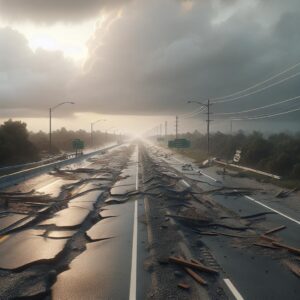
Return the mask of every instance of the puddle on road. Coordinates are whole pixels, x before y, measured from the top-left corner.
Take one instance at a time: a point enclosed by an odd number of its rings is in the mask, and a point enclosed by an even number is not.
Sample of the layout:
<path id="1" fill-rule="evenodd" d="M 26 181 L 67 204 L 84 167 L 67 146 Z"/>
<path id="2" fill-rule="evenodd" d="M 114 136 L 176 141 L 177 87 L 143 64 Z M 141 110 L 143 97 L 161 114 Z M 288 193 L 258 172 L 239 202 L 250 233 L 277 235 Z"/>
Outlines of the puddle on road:
<path id="1" fill-rule="evenodd" d="M 69 228 L 78 227 L 85 219 L 89 213 L 90 211 L 86 209 L 78 207 L 69 207 L 67 208 L 62 210 L 55 214 L 54 217 L 40 223 L 40 225 L 54 225 L 58 227 L 62 227 Z"/>
<path id="2" fill-rule="evenodd" d="M 66 184 L 71 184 L 77 182 L 74 180 L 68 180 L 58 179 L 54 181 L 37 189 L 36 191 L 41 194 L 49 195 L 53 198 L 57 198 L 61 192 L 62 191 L 62 187 Z"/>
<path id="3" fill-rule="evenodd" d="M 131 222 L 130 217 L 131 212 L 129 208 L 132 206 L 132 203 L 124 203 L 126 204 L 114 205 L 110 205 L 105 207 L 106 209 L 101 212 L 101 216 L 106 219 L 101 220 L 96 224 L 89 229 L 86 233 L 88 237 L 92 240 L 96 240 L 109 238 L 114 237 L 121 235 L 124 230 L 121 227 L 128 226 L 128 222 Z"/>
<path id="4" fill-rule="evenodd" d="M 39 235 L 44 233 L 44 231 L 38 230 L 27 230 L 20 233 L 17 233 L 10 236 L 3 242 L 1 243 L 0 252 L 0 268 L 3 269 L 15 270 L 36 262 L 42 261 L 44 262 L 53 260 L 59 253 L 63 251 L 67 240 L 60 240 L 48 239 Z"/>
<path id="5" fill-rule="evenodd" d="M 94 204 L 102 193 L 102 191 L 91 191 L 91 192 L 73 199 L 69 203 L 68 208 L 62 210 L 55 214 L 53 218 L 44 221 L 39 225 L 54 225 L 58 227 L 72 228 L 78 226 L 83 223 L 86 218 L 92 209 Z M 75 202 L 79 200 L 81 202 Z"/>
<path id="6" fill-rule="evenodd" d="M 81 194 L 87 192 L 91 190 L 100 189 L 99 184 L 98 184 L 94 182 L 91 182 L 84 184 L 74 188 L 72 191 L 72 195 Z"/>
<path id="7" fill-rule="evenodd" d="M 94 209 L 94 205 L 99 197 L 101 197 L 103 193 L 103 191 L 92 191 L 85 194 L 83 195 L 75 198 L 69 201 L 68 206 L 71 207 L 79 207 L 84 208 L 90 210 L 90 211 Z"/>

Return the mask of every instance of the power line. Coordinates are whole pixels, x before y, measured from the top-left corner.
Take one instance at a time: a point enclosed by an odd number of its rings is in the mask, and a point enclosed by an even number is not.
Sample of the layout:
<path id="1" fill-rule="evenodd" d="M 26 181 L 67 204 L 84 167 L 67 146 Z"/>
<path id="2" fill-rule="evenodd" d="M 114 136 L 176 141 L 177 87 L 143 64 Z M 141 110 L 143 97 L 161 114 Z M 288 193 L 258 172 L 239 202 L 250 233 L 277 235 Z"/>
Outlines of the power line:
<path id="1" fill-rule="evenodd" d="M 300 75 L 300 72 L 298 72 L 288 77 L 276 82 L 261 88 L 257 90 L 251 92 L 247 94 L 243 95 L 233 98 L 225 100 L 211 102 L 214 104 L 216 104 L 223 103 L 232 102 L 245 97 L 258 93 L 269 88 L 277 85 L 288 80 Z"/>
<path id="2" fill-rule="evenodd" d="M 197 111 L 196 111 L 185 117 L 182 118 L 184 119 L 191 118 L 196 116 L 206 109 L 206 107 L 203 107 L 201 108 Z"/>
<path id="3" fill-rule="evenodd" d="M 263 81 L 257 83 L 247 88 L 233 93 L 228 95 L 214 98 L 211 100 L 220 100 L 228 98 L 244 92 L 252 89 L 274 79 L 292 70 L 298 66 L 300 65 L 300 62 L 298 62 L 298 63 L 270 77 Z"/>
<path id="4" fill-rule="evenodd" d="M 251 120 L 255 120 L 260 119 L 269 118 L 290 113 L 298 111 L 300 111 L 300 107 L 298 108 L 278 113 L 266 115 L 257 116 L 241 118 L 234 118 L 230 120 L 235 121 Z"/>
<path id="5" fill-rule="evenodd" d="M 278 102 L 263 106 L 254 108 L 252 109 L 245 110 L 236 112 L 232 112 L 218 113 L 213 114 L 215 115 L 229 115 L 240 114 L 254 111 L 270 107 L 278 105 L 292 101 L 300 98 L 300 96 L 297 96 L 295 97 L 283 100 Z"/>
<path id="6" fill-rule="evenodd" d="M 179 115 L 180 118 L 188 118 L 195 115 L 199 114 L 204 108 L 202 106 L 201 108 L 195 111 L 194 111 L 184 114 Z"/>

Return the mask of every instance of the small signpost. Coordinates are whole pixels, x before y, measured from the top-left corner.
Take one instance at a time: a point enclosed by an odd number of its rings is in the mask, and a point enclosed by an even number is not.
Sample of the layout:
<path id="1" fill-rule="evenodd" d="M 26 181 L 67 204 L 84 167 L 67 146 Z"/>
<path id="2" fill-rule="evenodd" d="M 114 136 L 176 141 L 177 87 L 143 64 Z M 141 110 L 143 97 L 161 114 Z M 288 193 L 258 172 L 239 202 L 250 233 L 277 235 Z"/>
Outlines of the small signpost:
<path id="1" fill-rule="evenodd" d="M 191 146 L 191 142 L 189 140 L 185 139 L 176 139 L 174 140 L 170 140 L 168 143 L 168 147 L 171 148 L 178 148 L 180 149 L 185 148 L 189 148 Z"/>
<path id="2" fill-rule="evenodd" d="M 237 163 L 240 161 L 241 157 L 241 155 L 242 151 L 240 150 L 236 150 L 236 152 L 233 159 L 234 162 Z"/>
<path id="3" fill-rule="evenodd" d="M 78 153 L 82 154 L 82 150 L 83 150 L 85 146 L 83 141 L 79 139 L 76 139 L 72 141 L 72 146 L 73 148 L 76 152 L 76 158 L 78 154 Z"/>

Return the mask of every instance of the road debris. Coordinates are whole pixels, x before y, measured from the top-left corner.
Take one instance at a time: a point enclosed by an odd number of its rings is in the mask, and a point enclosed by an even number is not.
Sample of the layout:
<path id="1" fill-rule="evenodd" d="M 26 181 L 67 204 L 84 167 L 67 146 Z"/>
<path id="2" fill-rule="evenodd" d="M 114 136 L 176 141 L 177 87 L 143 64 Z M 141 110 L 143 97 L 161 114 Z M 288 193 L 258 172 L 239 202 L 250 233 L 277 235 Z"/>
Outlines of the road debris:
<path id="1" fill-rule="evenodd" d="M 298 248 L 297 248 L 287 245 L 277 242 L 273 242 L 271 243 L 275 246 L 279 246 L 277 247 L 283 248 L 287 250 L 292 253 L 300 255 L 300 249 Z"/>
<path id="2" fill-rule="evenodd" d="M 264 233 L 264 235 L 267 235 L 272 233 L 277 232 L 286 228 L 286 226 L 285 225 L 281 225 L 283 226 L 276 227 L 272 229 L 271 229 Z"/>
<path id="3" fill-rule="evenodd" d="M 196 270 L 204 271 L 210 273 L 218 274 L 219 272 L 216 270 L 212 268 L 206 266 L 201 263 L 202 264 L 198 263 L 191 262 L 182 258 L 174 257 L 175 256 L 170 256 L 169 259 L 169 261 L 174 263 L 177 264 L 193 269 L 198 269 Z"/>
<path id="4" fill-rule="evenodd" d="M 284 263 L 292 273 L 293 273 L 298 277 L 300 278 L 300 267 L 299 262 L 294 261 L 290 260 L 285 260 Z"/>
<path id="5" fill-rule="evenodd" d="M 265 248 L 273 249 L 277 249 L 279 248 L 275 246 L 270 243 L 262 242 L 257 242 L 253 243 L 253 245 Z"/>
<path id="6" fill-rule="evenodd" d="M 190 288 L 190 286 L 188 284 L 181 282 L 182 283 L 178 283 L 178 287 L 179 287 L 185 290 L 189 290 Z"/>
<path id="7" fill-rule="evenodd" d="M 260 234 L 260 237 L 261 239 L 266 241 L 269 242 L 273 243 L 274 242 L 278 242 L 279 240 L 280 239 L 276 238 L 264 235 L 263 233 L 261 236 Z"/>
<path id="8" fill-rule="evenodd" d="M 289 190 L 282 190 L 278 192 L 275 196 L 277 198 L 286 198 L 291 194 L 296 191 L 297 191 L 296 187 L 295 189 Z"/>
<path id="9" fill-rule="evenodd" d="M 267 215 L 272 214 L 277 214 L 274 212 L 263 212 L 259 213 L 249 215 L 239 217 L 242 219 L 244 219 L 256 218 L 258 217 Z"/>
<path id="10" fill-rule="evenodd" d="M 184 267 L 185 270 L 194 280 L 202 285 L 207 285 L 207 282 L 198 274 L 191 269 L 186 267 L 185 269 Z"/>

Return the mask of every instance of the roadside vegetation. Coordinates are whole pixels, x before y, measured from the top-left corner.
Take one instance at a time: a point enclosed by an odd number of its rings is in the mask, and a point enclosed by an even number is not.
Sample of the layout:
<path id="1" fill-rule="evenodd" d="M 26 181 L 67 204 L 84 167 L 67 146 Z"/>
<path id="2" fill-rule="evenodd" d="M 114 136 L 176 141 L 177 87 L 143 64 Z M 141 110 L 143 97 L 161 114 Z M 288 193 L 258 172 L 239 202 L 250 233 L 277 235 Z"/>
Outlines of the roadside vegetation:
<path id="1" fill-rule="evenodd" d="M 237 149 L 242 151 L 240 163 L 241 165 L 261 170 L 282 176 L 286 180 L 292 181 L 295 180 L 300 180 L 300 133 L 295 134 L 281 133 L 265 136 L 261 133 L 256 131 L 250 134 L 240 131 L 233 135 L 218 132 L 211 135 L 211 156 L 217 157 L 228 161 L 232 160 Z M 200 162 L 207 158 L 207 136 L 196 132 L 192 133 L 182 134 L 179 138 L 188 138 L 191 142 L 191 149 L 178 150 Z"/>
<path id="2" fill-rule="evenodd" d="M 0 167 L 39 161 L 39 160 L 48 155 L 49 147 L 49 134 L 41 131 L 36 133 L 28 131 L 26 123 L 19 121 L 9 120 L 0 125 Z M 75 139 L 81 139 L 85 144 L 89 148 L 91 139 L 90 133 L 82 130 L 76 131 L 69 131 L 64 128 L 60 129 L 52 132 L 52 151 L 57 154 L 66 151 L 73 151 L 72 146 L 72 141 Z M 104 133 L 96 130 L 93 134 L 94 146 L 99 146 L 117 139 L 114 135 Z"/>

